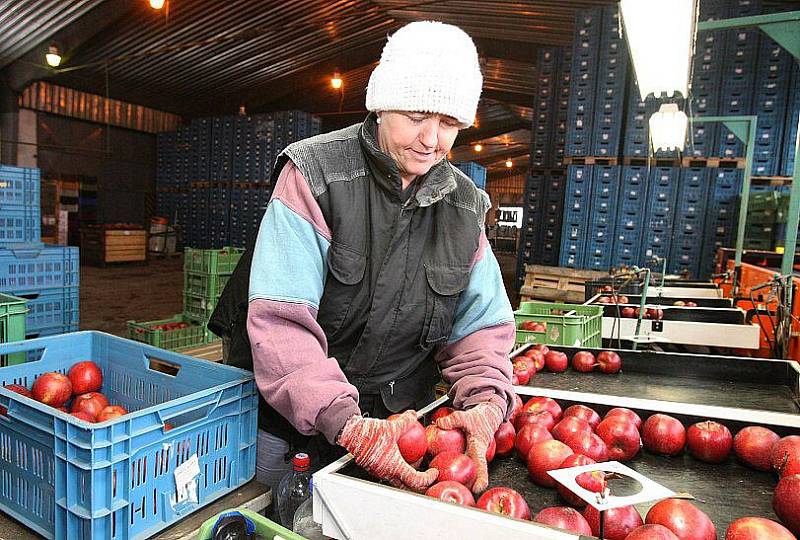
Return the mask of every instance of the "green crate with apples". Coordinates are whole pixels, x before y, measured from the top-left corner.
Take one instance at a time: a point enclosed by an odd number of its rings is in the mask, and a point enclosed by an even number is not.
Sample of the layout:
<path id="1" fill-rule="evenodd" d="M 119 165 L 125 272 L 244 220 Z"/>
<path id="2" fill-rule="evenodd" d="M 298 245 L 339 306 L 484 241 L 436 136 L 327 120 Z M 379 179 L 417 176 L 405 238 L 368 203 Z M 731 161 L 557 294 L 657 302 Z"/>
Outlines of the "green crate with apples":
<path id="1" fill-rule="evenodd" d="M 516 344 L 537 343 L 571 346 L 592 347 L 598 348 L 602 346 L 602 324 L 603 306 L 597 306 L 530 301 L 521 303 L 519 309 L 514 312 L 516 329 Z"/>

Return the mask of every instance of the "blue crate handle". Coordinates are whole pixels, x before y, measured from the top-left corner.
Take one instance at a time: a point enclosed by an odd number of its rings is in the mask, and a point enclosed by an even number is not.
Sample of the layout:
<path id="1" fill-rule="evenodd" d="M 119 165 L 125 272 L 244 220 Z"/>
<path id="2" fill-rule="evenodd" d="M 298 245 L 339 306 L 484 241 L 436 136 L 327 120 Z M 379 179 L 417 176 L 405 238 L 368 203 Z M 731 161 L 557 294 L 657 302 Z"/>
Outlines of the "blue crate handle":
<path id="1" fill-rule="evenodd" d="M 14 256 L 20 259 L 37 258 L 42 252 L 44 248 L 31 246 L 29 247 L 25 247 L 13 248 L 9 250 L 14 254 Z"/>

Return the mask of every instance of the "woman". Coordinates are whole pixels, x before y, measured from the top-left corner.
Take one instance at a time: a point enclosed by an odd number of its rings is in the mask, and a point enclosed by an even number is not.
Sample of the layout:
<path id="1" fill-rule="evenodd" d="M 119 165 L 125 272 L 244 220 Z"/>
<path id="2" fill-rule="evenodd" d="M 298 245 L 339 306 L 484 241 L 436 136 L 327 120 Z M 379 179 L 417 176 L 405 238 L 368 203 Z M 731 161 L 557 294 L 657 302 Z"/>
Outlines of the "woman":
<path id="1" fill-rule="evenodd" d="M 429 404 L 438 371 L 452 385 L 450 393 L 457 412 L 439 421 L 441 428 L 462 428 L 468 435 L 468 453 L 480 470 L 473 489 L 477 493 L 487 487 L 485 451 L 514 399 L 508 357 L 514 338 L 513 316 L 497 263 L 483 235 L 484 214 L 489 207 L 488 197 L 445 160 L 459 131 L 473 123 L 482 84 L 477 52 L 469 36 L 456 27 L 434 22 L 414 22 L 398 30 L 388 41 L 368 84 L 366 104 L 371 113 L 362 124 L 294 143 L 277 158 L 275 188 L 258 235 L 251 265 L 247 324 L 257 385 L 273 416 L 260 424 L 258 465 L 262 480 L 274 485 L 287 468 L 284 457 L 292 447 L 285 425 L 305 436 L 323 435 L 323 446 L 342 447 L 353 454 L 357 463 L 379 478 L 420 491 L 436 481 L 438 470 L 417 471 L 402 460 L 395 440 L 416 417 L 409 410 L 396 421 L 382 420 L 393 413 Z"/>

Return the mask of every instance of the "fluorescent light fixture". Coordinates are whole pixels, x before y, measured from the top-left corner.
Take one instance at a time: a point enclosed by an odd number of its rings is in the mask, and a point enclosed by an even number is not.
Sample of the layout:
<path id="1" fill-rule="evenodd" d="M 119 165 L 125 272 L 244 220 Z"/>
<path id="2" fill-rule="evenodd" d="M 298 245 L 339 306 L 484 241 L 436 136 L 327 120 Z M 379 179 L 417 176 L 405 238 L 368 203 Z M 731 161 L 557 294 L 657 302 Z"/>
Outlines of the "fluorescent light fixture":
<path id="1" fill-rule="evenodd" d="M 679 110 L 678 105 L 673 103 L 662 104 L 659 111 L 653 114 L 649 121 L 650 131 L 650 135 L 654 152 L 660 149 L 667 150 L 676 149 L 682 151 L 684 148 L 688 123 L 688 119 L 685 113 Z"/>
<path id="2" fill-rule="evenodd" d="M 684 98 L 688 96 L 690 65 L 695 37 L 697 0 L 620 0 L 620 6 L 624 32 L 628 45 L 641 95 L 642 101 L 651 93 L 658 99 L 663 92 L 670 96 L 679 91 Z"/>

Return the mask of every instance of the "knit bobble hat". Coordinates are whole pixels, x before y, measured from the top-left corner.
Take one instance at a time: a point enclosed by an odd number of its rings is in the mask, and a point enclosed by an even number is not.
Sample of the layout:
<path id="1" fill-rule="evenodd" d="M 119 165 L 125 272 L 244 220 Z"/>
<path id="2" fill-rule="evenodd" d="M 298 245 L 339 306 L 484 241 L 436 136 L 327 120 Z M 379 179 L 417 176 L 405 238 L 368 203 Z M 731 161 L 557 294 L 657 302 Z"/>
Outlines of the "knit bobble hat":
<path id="1" fill-rule="evenodd" d="M 477 51 L 471 38 L 459 27 L 432 21 L 418 21 L 406 25 L 390 36 L 383 50 L 379 64 L 371 74 L 367 89 L 366 106 L 369 111 L 403 111 L 437 113 L 454 117 L 464 128 L 473 125 L 483 82 Z"/>

